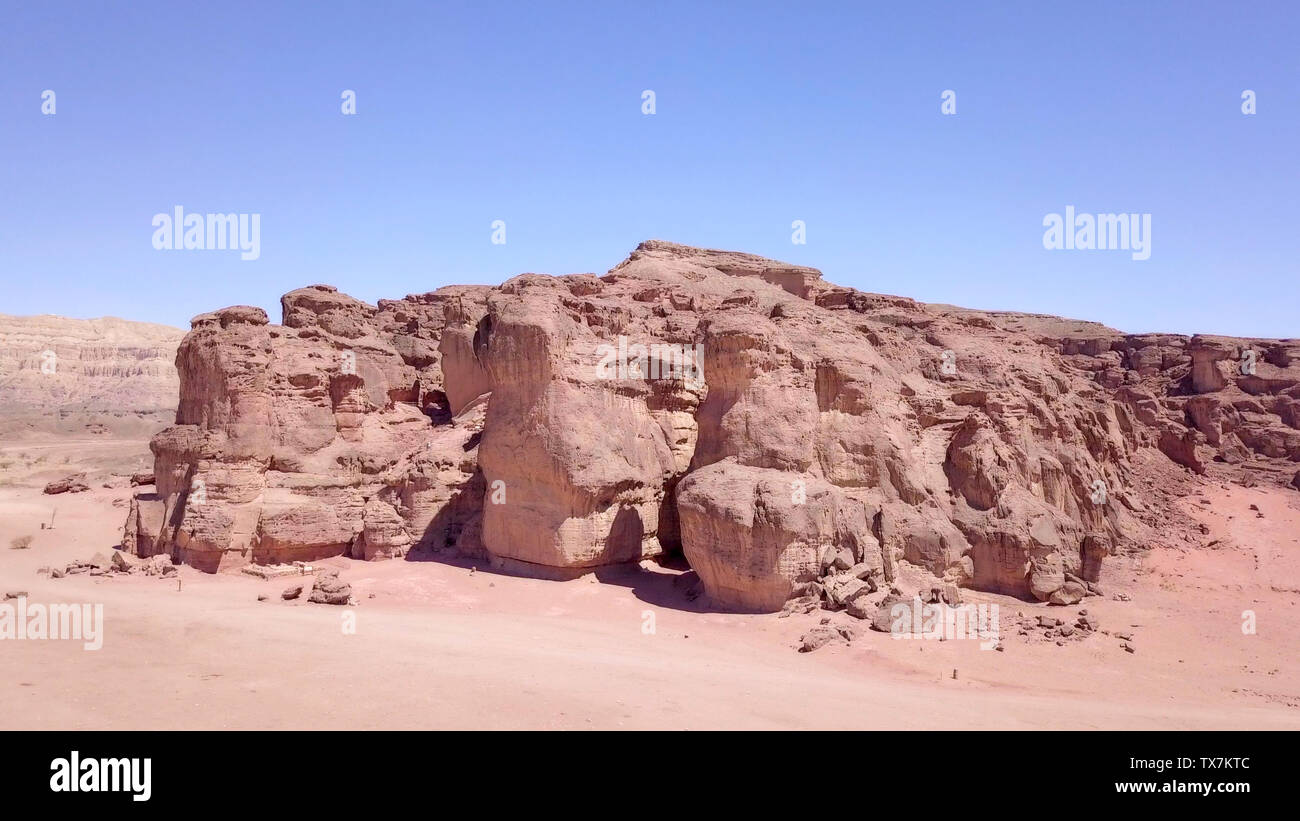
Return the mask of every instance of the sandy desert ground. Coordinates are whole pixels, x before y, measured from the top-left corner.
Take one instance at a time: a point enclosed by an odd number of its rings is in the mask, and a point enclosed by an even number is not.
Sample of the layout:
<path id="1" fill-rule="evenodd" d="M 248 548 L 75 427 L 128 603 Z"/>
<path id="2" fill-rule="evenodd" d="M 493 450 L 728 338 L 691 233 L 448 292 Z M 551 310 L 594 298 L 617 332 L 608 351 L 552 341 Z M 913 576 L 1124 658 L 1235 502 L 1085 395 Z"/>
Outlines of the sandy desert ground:
<path id="1" fill-rule="evenodd" d="M 1291 490 L 1227 487 L 1183 501 L 1186 514 L 1207 525 L 1209 546 L 1154 550 L 1139 561 L 1114 561 L 1106 567 L 1107 596 L 1060 609 L 972 591 L 967 600 L 1000 604 L 1004 651 L 981 650 L 977 641 L 895 640 L 840 613 L 831 620 L 858 627 L 858 639 L 805 654 L 795 651 L 801 635 L 827 615 L 742 615 L 706 611 L 673 581 L 682 571 L 655 566 L 626 568 L 563 582 L 510 577 L 458 562 L 329 560 L 352 585 L 359 606 L 342 607 L 279 599 L 293 579 L 260 580 L 243 574 L 208 575 L 183 566 L 177 578 L 77 575 L 55 580 L 37 570 L 108 552 L 117 544 L 131 488 L 103 466 L 116 461 L 124 474 L 148 461 L 145 440 L 89 443 L 48 440 L 0 445 L 0 591 L 26 591 L 29 602 L 103 603 L 105 634 L 102 650 L 88 651 L 77 641 L 0 640 L 0 729 L 443 728 L 672 729 L 943 728 L 1300 729 L 1300 644 L 1300 495 Z M 1082 608 L 1100 619 L 1102 632 L 1059 645 L 1033 628 L 1020 635 L 1017 614 L 1073 617 Z M 77 467 L 91 468 L 92 490 L 80 494 L 42 495 L 44 480 Z M 1244 635 L 1244 610 L 1255 611 L 1258 633 Z M 11 539 L 32 534 L 29 549 L 11 549 Z M 1131 654 L 1116 633 L 1132 633 Z M 53 530 L 41 530 L 56 509 Z"/>

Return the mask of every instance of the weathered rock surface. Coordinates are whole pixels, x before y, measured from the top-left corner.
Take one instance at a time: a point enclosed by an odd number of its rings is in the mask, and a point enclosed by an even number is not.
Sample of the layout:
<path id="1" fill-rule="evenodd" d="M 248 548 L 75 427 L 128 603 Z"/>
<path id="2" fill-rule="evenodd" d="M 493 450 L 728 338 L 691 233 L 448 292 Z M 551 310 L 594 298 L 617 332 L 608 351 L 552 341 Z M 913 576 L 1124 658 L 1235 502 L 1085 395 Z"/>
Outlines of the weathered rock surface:
<path id="1" fill-rule="evenodd" d="M 927 576 L 920 595 L 947 602 L 966 586 L 1059 604 L 1077 602 L 1102 576 L 1106 557 L 1170 537 L 1173 501 L 1206 479 L 1290 484 L 1300 461 L 1300 342 L 1125 334 L 1092 323 L 1023 314 L 973 311 L 834 287 L 811 269 L 753 256 L 650 241 L 605 275 L 520 275 L 497 287 L 456 286 L 371 306 L 319 285 L 285 295 L 282 325 L 272 325 L 259 308 L 235 307 L 199 316 L 176 354 L 181 382 L 176 424 L 154 437 L 156 492 L 136 494 L 123 542 L 140 555 L 167 553 L 204 569 L 345 555 L 370 561 L 454 549 L 520 571 L 552 576 L 683 551 L 714 606 L 775 611 L 792 598 L 875 619 L 881 602 L 869 596 L 908 566 Z"/>
<path id="2" fill-rule="evenodd" d="M 436 340 L 447 307 L 481 295 L 486 288 L 450 288 L 433 295 L 370 306 L 320 285 L 288 293 L 283 300 L 286 326 L 271 326 L 260 308 L 234 307 L 196 317 L 176 356 L 182 382 L 176 424 L 153 437 L 156 492 L 134 497 L 123 541 L 142 555 L 166 551 L 197 567 L 213 571 L 242 564 L 305 561 L 345 554 L 371 559 L 404 555 L 411 547 L 476 549 L 480 500 L 476 452 L 484 408 L 479 403 L 452 417 L 443 391 Z"/>
<path id="3" fill-rule="evenodd" d="M 52 495 L 67 493 L 79 493 L 89 490 L 84 473 L 78 473 L 47 483 L 43 489 L 43 494 Z"/>
<path id="4" fill-rule="evenodd" d="M 314 581 L 308 600 L 313 603 L 340 605 L 348 604 L 351 598 L 351 588 L 349 584 L 340 580 L 338 570 L 326 570 L 318 573 Z"/>
<path id="5" fill-rule="evenodd" d="M 882 565 L 880 546 L 871 531 L 872 511 L 833 485 L 818 478 L 771 469 L 740 465 L 730 459 L 691 472 L 676 489 L 684 553 L 717 603 L 732 607 L 764 611 L 779 609 L 791 595 L 795 584 L 819 579 L 827 555 L 834 562 L 840 549 L 847 550 L 843 570 L 859 562 L 878 567 Z"/>

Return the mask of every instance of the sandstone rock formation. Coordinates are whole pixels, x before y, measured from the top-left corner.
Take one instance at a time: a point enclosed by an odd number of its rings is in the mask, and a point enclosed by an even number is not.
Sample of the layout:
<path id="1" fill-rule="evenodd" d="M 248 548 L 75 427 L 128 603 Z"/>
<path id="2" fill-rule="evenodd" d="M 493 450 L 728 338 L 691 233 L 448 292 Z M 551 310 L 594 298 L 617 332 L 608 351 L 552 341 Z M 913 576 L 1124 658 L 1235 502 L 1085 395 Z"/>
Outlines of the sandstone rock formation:
<path id="1" fill-rule="evenodd" d="M 1141 549 L 1180 527 L 1170 513 L 1173 499 L 1204 479 L 1291 484 L 1300 458 L 1300 342 L 1125 334 L 1091 323 L 1023 314 L 973 311 L 838 288 L 812 269 L 747 255 L 649 241 L 604 276 L 523 274 L 497 287 L 455 286 L 370 306 L 320 285 L 285 295 L 282 325 L 271 325 L 259 308 L 234 307 L 197 317 L 176 356 L 181 379 L 176 424 L 153 439 L 157 493 L 136 495 L 123 543 L 141 556 L 164 552 L 204 569 L 345 555 L 377 560 L 453 549 L 519 572 L 562 576 L 681 551 L 715 606 L 772 611 L 797 596 L 869 618 L 900 578 L 919 572 L 949 599 L 963 586 L 1064 604 L 1090 592 L 1110 554 Z"/>
<path id="2" fill-rule="evenodd" d="M 473 403 L 452 416 L 443 389 L 437 340 L 447 312 L 454 316 L 462 302 L 481 301 L 486 288 L 451 288 L 430 296 L 370 306 L 320 285 L 288 293 L 282 300 L 285 325 L 273 327 L 262 310 L 239 306 L 196 317 L 176 356 L 181 382 L 176 424 L 154 437 L 156 493 L 135 496 L 123 542 L 142 555 L 171 551 L 181 560 L 210 571 L 242 564 L 306 561 L 344 553 L 368 559 L 403 555 L 412 547 L 456 547 L 473 552 L 477 544 L 479 497 L 477 447 L 484 407 Z"/>
<path id="3" fill-rule="evenodd" d="M 174 364 L 175 352 L 184 332 L 177 328 L 112 318 L 81 320 L 52 316 L 0 316 L 0 434 L 13 435 L 30 430 L 80 430 L 89 425 L 102 425 L 132 433 L 154 432 L 175 413 L 179 380 Z"/>

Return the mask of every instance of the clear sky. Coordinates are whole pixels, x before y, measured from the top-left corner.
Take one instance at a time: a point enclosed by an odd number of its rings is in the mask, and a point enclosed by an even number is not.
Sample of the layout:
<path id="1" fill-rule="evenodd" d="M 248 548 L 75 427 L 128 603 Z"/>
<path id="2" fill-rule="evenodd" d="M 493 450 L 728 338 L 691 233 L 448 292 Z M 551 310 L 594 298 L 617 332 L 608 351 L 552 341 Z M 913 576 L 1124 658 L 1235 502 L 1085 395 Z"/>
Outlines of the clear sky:
<path id="1" fill-rule="evenodd" d="M 8 1 L 0 20 L 0 313 L 122 317 L 187 326 L 190 316 L 230 304 L 261 304 L 278 321 L 280 293 L 322 281 L 370 302 L 464 282 L 495 283 L 520 272 L 605 272 L 648 237 L 746 251 L 818 267 L 832 282 L 934 302 L 1065 315 L 1101 321 L 1126 331 L 1210 332 L 1267 337 L 1300 336 L 1300 7 L 1295 2 L 883 3 L 557 3 L 16 3 Z M 189 211 L 261 214 L 260 259 L 242 262 L 237 251 L 155 251 L 152 218 L 178 205 Z M 1042 219 L 1071 205 L 1079 212 L 1151 214 L 1151 257 L 1138 262 L 1126 251 L 1046 250 Z M 356 91 L 356 115 L 340 113 L 344 89 Z M 941 114 L 941 92 L 955 91 L 957 114 Z M 1241 113 L 1244 89 L 1256 92 L 1257 114 Z M 806 245 L 791 243 L 793 220 L 806 222 Z M 491 244 L 493 220 L 506 222 L 506 244 Z M 41 113 L 45 89 L 55 91 L 55 115 Z M 646 88 L 656 94 L 654 115 L 641 113 Z"/>

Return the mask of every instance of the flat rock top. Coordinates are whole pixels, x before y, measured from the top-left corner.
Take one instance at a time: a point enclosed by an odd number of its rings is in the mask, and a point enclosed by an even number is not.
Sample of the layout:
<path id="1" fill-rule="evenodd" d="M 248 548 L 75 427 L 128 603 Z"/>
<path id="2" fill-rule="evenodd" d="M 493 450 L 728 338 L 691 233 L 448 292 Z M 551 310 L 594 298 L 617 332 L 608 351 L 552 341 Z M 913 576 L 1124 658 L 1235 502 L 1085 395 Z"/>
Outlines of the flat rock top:
<path id="1" fill-rule="evenodd" d="M 165 345 L 176 346 L 185 333 L 183 329 L 165 325 L 128 320 L 115 317 L 104 317 L 92 319 L 77 319 L 48 314 L 25 316 L 0 314 L 0 344 L 4 347 L 26 347 L 35 349 L 55 343 L 131 346 Z"/>

